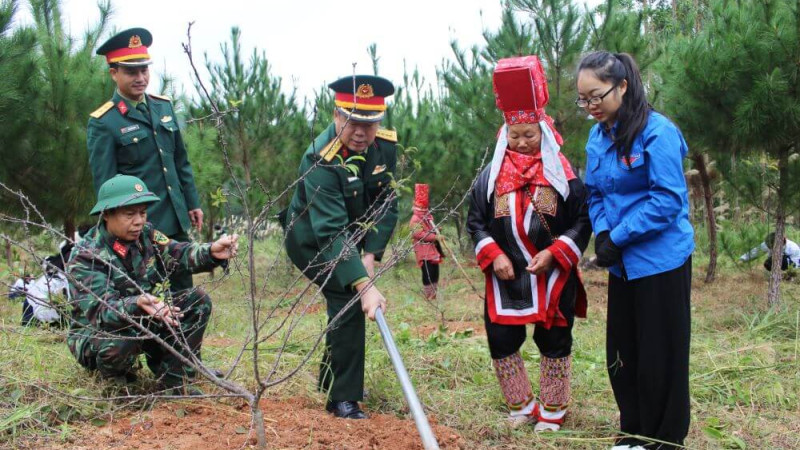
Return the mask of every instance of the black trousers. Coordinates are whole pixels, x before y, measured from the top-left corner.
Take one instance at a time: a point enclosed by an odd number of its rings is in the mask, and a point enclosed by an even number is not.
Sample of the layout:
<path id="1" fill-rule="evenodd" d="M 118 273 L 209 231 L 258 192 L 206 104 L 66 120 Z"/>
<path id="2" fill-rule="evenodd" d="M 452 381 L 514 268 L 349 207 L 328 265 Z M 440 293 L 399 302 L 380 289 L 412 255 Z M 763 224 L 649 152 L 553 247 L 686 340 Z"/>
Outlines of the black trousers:
<path id="1" fill-rule="evenodd" d="M 656 440 L 682 445 L 687 434 L 690 420 L 689 377 L 691 264 L 690 256 L 683 265 L 674 270 L 630 281 L 609 274 L 607 332 L 607 359 L 610 381 L 620 412 L 621 431 L 626 434 L 639 435 Z M 627 437 L 619 440 L 618 445 L 641 445 L 647 448 L 671 449 L 675 446 Z"/>
<path id="2" fill-rule="evenodd" d="M 439 264 L 428 261 L 422 261 L 421 271 L 422 273 L 422 279 L 423 285 L 427 286 L 438 282 L 439 278 Z"/>
<path id="3" fill-rule="evenodd" d="M 326 393 L 331 401 L 362 401 L 364 389 L 365 345 L 365 315 L 362 311 L 360 303 L 356 301 L 343 315 L 326 335 L 326 340 L 319 372 L 318 389 L 322 392 Z M 353 288 L 342 288 L 329 283 L 322 290 L 326 300 L 328 323 L 338 314 L 357 293 Z"/>
<path id="4" fill-rule="evenodd" d="M 569 324 L 565 327 L 552 326 L 549 330 L 540 325 L 534 327 L 533 339 L 542 356 L 553 358 L 562 358 L 570 355 L 573 340 L 572 335 L 572 329 L 574 322 L 575 310 L 574 312 L 575 299 L 574 290 L 570 290 L 571 294 L 559 300 L 559 308 Z M 507 325 L 492 323 L 489 317 L 487 306 L 484 302 L 484 319 L 491 359 L 503 359 L 517 352 L 523 344 L 526 338 L 526 325 Z"/>

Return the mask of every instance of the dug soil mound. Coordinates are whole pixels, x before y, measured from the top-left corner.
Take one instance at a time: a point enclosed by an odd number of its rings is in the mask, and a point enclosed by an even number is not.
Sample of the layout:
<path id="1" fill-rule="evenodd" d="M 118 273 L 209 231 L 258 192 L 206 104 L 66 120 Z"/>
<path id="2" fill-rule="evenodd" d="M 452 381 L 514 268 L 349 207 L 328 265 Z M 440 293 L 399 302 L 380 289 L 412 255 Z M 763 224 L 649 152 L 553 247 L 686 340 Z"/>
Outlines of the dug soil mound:
<path id="1" fill-rule="evenodd" d="M 126 448 L 175 449 L 192 449 L 253 448 L 256 443 L 255 432 L 250 429 L 249 409 L 245 404 L 238 407 L 210 401 L 177 401 L 160 403 L 149 411 L 116 416 L 112 422 L 99 427 L 88 425 L 79 430 L 67 445 L 60 443 L 57 448 L 87 449 Z M 319 404 L 303 397 L 285 400 L 266 399 L 262 401 L 268 445 L 270 449 L 421 449 L 422 445 L 412 419 L 402 419 L 392 415 L 369 413 L 370 420 L 348 420 L 336 419 L 324 411 Z M 441 448 L 454 449 L 466 448 L 464 440 L 452 429 L 436 424 L 435 419 L 429 418 Z"/>

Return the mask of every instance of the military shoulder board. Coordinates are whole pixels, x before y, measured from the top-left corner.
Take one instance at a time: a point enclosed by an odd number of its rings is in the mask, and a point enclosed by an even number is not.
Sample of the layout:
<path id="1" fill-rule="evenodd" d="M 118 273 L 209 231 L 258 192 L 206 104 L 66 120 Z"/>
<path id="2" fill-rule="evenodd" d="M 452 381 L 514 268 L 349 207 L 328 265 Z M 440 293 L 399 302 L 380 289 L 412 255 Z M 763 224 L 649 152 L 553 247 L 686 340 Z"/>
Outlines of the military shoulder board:
<path id="1" fill-rule="evenodd" d="M 90 115 L 91 117 L 96 118 L 100 118 L 114 106 L 114 102 L 108 101 L 93 112 Z"/>
<path id="2" fill-rule="evenodd" d="M 337 138 L 332 141 L 320 151 L 320 155 L 326 162 L 331 162 L 338 152 L 341 149 L 342 145 L 341 141 Z"/>
<path id="3" fill-rule="evenodd" d="M 393 130 L 383 129 L 379 129 L 376 133 L 376 137 L 392 142 L 397 142 L 397 132 Z"/>
<path id="4" fill-rule="evenodd" d="M 151 97 L 162 100 L 166 101 L 171 102 L 171 98 L 166 96 L 154 94 L 147 94 Z"/>
<path id="5" fill-rule="evenodd" d="M 168 237 L 159 231 L 158 230 L 154 230 L 153 238 L 153 242 L 161 246 L 165 246 L 165 245 L 169 244 L 170 240 Z"/>

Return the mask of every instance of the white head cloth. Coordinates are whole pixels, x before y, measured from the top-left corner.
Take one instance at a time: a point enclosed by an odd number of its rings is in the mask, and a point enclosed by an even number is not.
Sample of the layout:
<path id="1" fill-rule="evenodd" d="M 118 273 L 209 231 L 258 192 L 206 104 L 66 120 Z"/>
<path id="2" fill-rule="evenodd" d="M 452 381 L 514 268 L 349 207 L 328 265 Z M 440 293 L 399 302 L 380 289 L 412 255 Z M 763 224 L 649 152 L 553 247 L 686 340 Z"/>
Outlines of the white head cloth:
<path id="1" fill-rule="evenodd" d="M 565 200 L 569 195 L 569 186 L 565 171 L 559 157 L 560 148 L 548 124 L 544 121 L 540 121 L 539 124 L 542 133 L 541 150 L 543 168 L 545 178 L 551 185 Z M 491 196 L 494 190 L 496 181 L 499 174 L 508 144 L 507 137 L 508 129 L 508 125 L 504 124 L 500 131 L 491 164 L 487 193 L 487 201 L 491 201 Z"/>

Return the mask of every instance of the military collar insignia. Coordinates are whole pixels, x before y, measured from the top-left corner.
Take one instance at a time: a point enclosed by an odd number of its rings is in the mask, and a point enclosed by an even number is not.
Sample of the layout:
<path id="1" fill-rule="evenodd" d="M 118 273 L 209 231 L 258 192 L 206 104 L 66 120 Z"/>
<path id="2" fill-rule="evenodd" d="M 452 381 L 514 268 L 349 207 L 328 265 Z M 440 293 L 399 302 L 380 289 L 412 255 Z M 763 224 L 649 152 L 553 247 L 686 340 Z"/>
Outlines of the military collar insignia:
<path id="1" fill-rule="evenodd" d="M 112 247 L 115 253 L 119 255 L 120 257 L 125 258 L 127 255 L 129 250 L 127 245 L 124 244 L 118 240 L 115 240 Z"/>
<path id="2" fill-rule="evenodd" d="M 358 88 L 356 92 L 356 98 L 370 98 L 374 97 L 374 90 L 371 84 L 361 84 Z"/>
<path id="3" fill-rule="evenodd" d="M 122 134 L 125 134 L 129 132 L 139 130 L 140 128 L 141 127 L 137 124 L 129 126 L 122 128 L 120 130 Z"/>
<path id="4" fill-rule="evenodd" d="M 139 35 L 134 35 L 130 37 L 129 41 L 128 48 L 137 48 L 142 46 L 142 44 L 141 39 Z"/>
<path id="5" fill-rule="evenodd" d="M 122 115 L 126 115 L 128 111 L 128 107 L 124 100 L 120 100 L 118 104 L 117 102 L 117 107 L 120 112 Z"/>
<path id="6" fill-rule="evenodd" d="M 386 165 L 376 165 L 372 173 L 372 175 L 374 175 L 382 173 L 386 170 Z"/>
<path id="7" fill-rule="evenodd" d="M 168 115 L 161 117 L 161 122 L 163 123 L 167 123 L 172 121 L 173 120 L 172 116 Z"/>
<path id="8" fill-rule="evenodd" d="M 165 245 L 169 244 L 170 240 L 166 235 L 155 229 L 153 237 L 153 242 L 161 246 L 165 246 Z"/>

